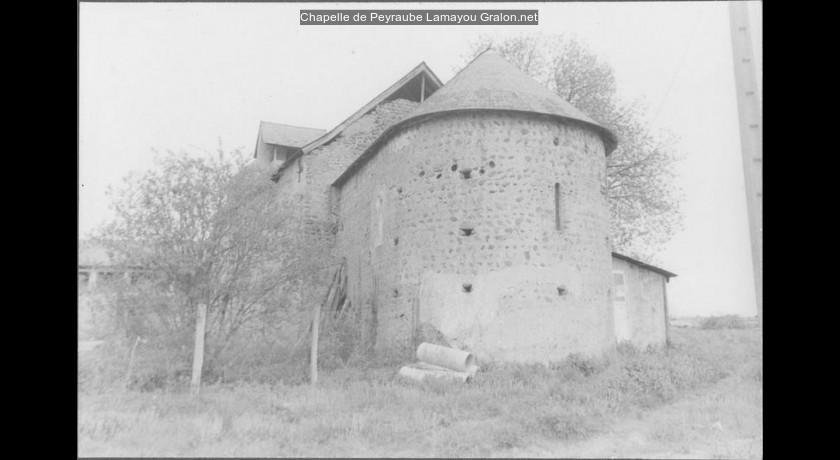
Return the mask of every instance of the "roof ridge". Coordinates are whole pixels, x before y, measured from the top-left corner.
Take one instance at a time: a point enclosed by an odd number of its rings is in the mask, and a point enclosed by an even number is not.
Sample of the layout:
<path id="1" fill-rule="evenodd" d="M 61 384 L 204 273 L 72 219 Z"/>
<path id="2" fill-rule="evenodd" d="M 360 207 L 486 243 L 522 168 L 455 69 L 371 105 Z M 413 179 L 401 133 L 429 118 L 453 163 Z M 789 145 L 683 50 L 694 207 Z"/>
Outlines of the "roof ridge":
<path id="1" fill-rule="evenodd" d="M 308 152 L 330 141 L 343 131 L 346 127 L 372 110 L 389 96 L 404 86 L 421 72 L 425 72 L 435 79 L 434 83 L 440 88 L 444 86 L 438 77 L 431 70 L 424 60 L 421 62 L 383 91 L 373 98 L 359 109 L 351 114 L 349 117 L 321 136 L 302 147 L 304 152 Z"/>
<path id="2" fill-rule="evenodd" d="M 423 66 L 428 72 L 434 78 L 438 84 L 439 84 L 441 88 L 444 84 L 441 79 L 437 76 L 428 64 L 427 64 L 425 60 L 420 62 L 417 67 Z"/>
<path id="3" fill-rule="evenodd" d="M 480 57 L 489 51 L 493 50 L 492 44 L 485 49 L 479 53 L 459 70 L 456 74 L 445 83 L 444 86 L 449 84 L 452 82 L 466 69 L 475 61 Z M 493 51 L 497 54 L 500 53 Z"/>
<path id="4" fill-rule="evenodd" d="M 297 125 L 295 125 L 284 123 L 280 123 L 262 120 L 260 120 L 260 125 L 261 125 L 265 123 L 290 127 L 294 128 L 307 129 L 312 130 L 325 131 L 326 133 L 326 129 L 322 128 L 315 128 Z"/>

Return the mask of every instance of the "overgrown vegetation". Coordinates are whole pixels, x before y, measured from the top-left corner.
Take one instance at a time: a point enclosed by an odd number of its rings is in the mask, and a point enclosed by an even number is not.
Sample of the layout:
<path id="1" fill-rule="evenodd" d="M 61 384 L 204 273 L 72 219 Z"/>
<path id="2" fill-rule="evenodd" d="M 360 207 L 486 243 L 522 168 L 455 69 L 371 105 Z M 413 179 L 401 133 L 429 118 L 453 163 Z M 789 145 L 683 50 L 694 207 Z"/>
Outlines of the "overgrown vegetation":
<path id="1" fill-rule="evenodd" d="M 216 152 L 170 152 L 156 155 L 154 168 L 127 176 L 121 188 L 111 191 L 115 220 L 100 228 L 93 241 L 109 250 L 115 269 L 137 269 L 133 278 L 105 281 L 86 301 L 97 320 L 97 338 L 106 341 L 95 356 L 81 361 L 80 388 L 178 389 L 188 380 L 193 351 L 197 306 L 204 305 L 207 311 L 203 381 L 242 380 L 272 381 L 268 377 L 283 374 L 287 380 L 297 378 L 300 359 L 307 351 L 300 338 L 306 335 L 301 285 L 317 277 L 324 255 L 302 243 L 300 206 L 290 206 L 279 196 L 268 166 L 251 162 L 239 150 L 226 151 L 220 146 Z M 327 331 L 325 341 L 337 342 Z"/>
<path id="2" fill-rule="evenodd" d="M 746 327 L 746 324 L 743 318 L 737 315 L 725 315 L 723 316 L 713 316 L 705 318 L 702 320 L 699 326 L 702 329 L 742 329 Z"/>
<path id="3" fill-rule="evenodd" d="M 674 331 L 671 348 L 642 350 L 623 345 L 616 354 L 598 359 L 576 356 L 548 366 L 513 364 L 490 366 L 481 371 L 471 385 L 404 381 L 396 375 L 398 367 L 342 366 L 323 373 L 317 387 L 286 382 L 270 384 L 217 384 L 206 387 L 195 399 L 180 391 L 81 393 L 79 419 L 80 455 L 227 456 L 534 456 L 553 455 L 533 449 L 561 449 L 606 436 L 620 420 L 656 410 L 690 396 L 725 386 L 728 400 L 700 401 L 695 409 L 680 411 L 684 419 L 653 427 L 651 442 L 678 453 L 688 448 L 684 444 L 705 438 L 709 426 L 720 419 L 737 438 L 760 436 L 761 387 L 762 381 L 759 334 L 757 329 L 731 330 L 692 330 Z M 729 405 L 737 408 L 738 413 L 728 413 Z M 723 449 L 718 455 L 731 456 Z"/>

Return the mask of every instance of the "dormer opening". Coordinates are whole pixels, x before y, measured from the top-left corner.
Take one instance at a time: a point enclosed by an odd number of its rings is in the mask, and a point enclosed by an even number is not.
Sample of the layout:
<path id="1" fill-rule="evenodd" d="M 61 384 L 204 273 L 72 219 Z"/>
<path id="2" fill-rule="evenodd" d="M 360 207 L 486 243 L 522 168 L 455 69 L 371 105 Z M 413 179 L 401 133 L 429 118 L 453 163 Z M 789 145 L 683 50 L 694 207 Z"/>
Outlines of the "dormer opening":
<path id="1" fill-rule="evenodd" d="M 284 163 L 288 158 L 288 150 L 284 147 L 274 145 L 272 151 L 272 156 L 271 161 L 274 162 Z"/>
<path id="2" fill-rule="evenodd" d="M 390 101 L 398 99 L 404 99 L 418 103 L 422 103 L 435 92 L 439 89 L 439 83 L 435 81 L 425 72 L 419 72 L 411 78 L 397 91 L 385 100 Z"/>

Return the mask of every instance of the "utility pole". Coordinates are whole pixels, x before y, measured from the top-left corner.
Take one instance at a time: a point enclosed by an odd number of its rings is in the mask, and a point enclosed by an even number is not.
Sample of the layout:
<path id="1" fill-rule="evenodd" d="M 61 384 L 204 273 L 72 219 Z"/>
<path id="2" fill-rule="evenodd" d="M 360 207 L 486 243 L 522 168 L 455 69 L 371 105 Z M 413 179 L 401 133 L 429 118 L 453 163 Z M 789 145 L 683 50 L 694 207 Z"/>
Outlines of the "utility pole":
<path id="1" fill-rule="evenodd" d="M 754 57 L 751 40 L 747 1 L 729 2 L 730 22 L 740 131 L 741 147 L 745 184 L 756 298 L 759 323 L 763 324 L 763 261 L 762 192 L 763 188 L 762 175 L 763 160 L 761 107 L 758 91 Z"/>

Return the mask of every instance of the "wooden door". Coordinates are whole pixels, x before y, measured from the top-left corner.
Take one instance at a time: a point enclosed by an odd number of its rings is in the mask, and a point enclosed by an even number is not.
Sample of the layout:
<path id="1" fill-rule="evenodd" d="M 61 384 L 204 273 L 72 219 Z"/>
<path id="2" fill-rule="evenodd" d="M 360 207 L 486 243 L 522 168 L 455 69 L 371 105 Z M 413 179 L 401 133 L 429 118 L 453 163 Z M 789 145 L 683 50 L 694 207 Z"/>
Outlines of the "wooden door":
<path id="1" fill-rule="evenodd" d="M 614 319 L 616 339 L 618 342 L 630 340 L 629 323 L 628 325 L 626 298 L 627 292 L 625 272 L 621 271 L 613 271 L 613 303 Z"/>

